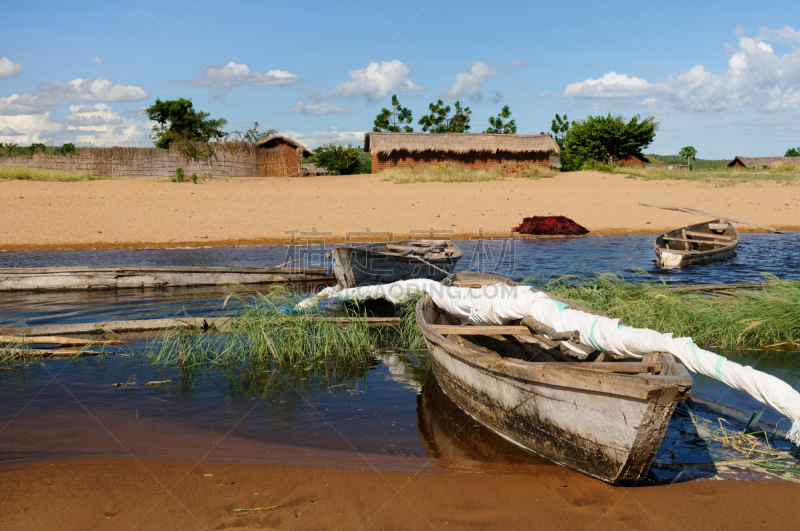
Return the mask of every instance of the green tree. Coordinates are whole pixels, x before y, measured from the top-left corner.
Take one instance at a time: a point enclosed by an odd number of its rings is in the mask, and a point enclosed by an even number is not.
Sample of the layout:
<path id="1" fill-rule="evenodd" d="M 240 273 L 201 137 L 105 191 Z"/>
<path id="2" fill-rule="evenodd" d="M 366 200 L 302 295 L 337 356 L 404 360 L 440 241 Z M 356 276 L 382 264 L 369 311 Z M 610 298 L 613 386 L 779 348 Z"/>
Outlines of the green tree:
<path id="1" fill-rule="evenodd" d="M 423 116 L 418 122 L 422 127 L 423 132 L 438 133 L 465 133 L 470 129 L 471 111 L 469 107 L 462 108 L 459 101 L 454 102 L 455 112 L 453 116 L 449 116 L 451 108 L 444 105 L 441 99 L 436 103 L 432 103 L 428 106 L 432 114 Z"/>
<path id="2" fill-rule="evenodd" d="M 682 159 L 687 158 L 687 165 L 691 165 L 691 159 L 696 159 L 697 151 L 693 146 L 686 146 L 681 149 L 678 156 Z"/>
<path id="3" fill-rule="evenodd" d="M 412 111 L 400 105 L 399 101 L 395 93 L 391 101 L 391 109 L 383 108 L 381 112 L 374 121 L 373 132 L 401 132 L 401 130 L 405 132 L 413 132 L 413 127 L 409 126 L 412 122 Z"/>
<path id="4" fill-rule="evenodd" d="M 566 133 L 565 140 L 566 150 L 584 160 L 593 160 L 607 164 L 613 164 L 620 159 L 641 154 L 643 149 L 650 145 L 655 137 L 658 124 L 652 116 L 642 120 L 638 114 L 627 122 L 620 116 L 612 116 L 609 112 L 608 116 L 589 116 L 585 120 L 574 122 Z"/>
<path id="5" fill-rule="evenodd" d="M 209 113 L 195 110 L 191 100 L 181 98 L 176 100 L 168 100 L 162 101 L 158 98 L 153 105 L 145 109 L 144 113 L 151 120 L 157 122 L 153 127 L 151 137 L 154 141 L 157 148 L 168 148 L 173 142 L 207 142 L 213 139 L 223 138 L 228 134 L 222 130 L 228 121 L 224 119 L 209 119 Z"/>
<path id="6" fill-rule="evenodd" d="M 800 147 L 796 148 L 791 148 L 786 151 L 785 156 L 788 157 L 800 157 Z"/>
<path id="7" fill-rule="evenodd" d="M 557 114 L 551 123 L 551 132 L 550 136 L 554 139 L 561 149 L 565 149 L 565 142 L 566 134 L 571 125 L 566 114 L 562 117 Z"/>
<path id="8" fill-rule="evenodd" d="M 486 129 L 485 133 L 498 134 L 516 134 L 517 128 L 514 120 L 512 120 L 505 122 L 512 114 L 507 104 L 501 110 L 501 111 L 497 117 L 489 117 L 490 127 Z"/>
<path id="9" fill-rule="evenodd" d="M 269 128 L 263 131 L 259 131 L 259 124 L 256 120 L 253 127 L 243 132 L 238 130 L 232 132 L 237 136 L 238 140 L 250 143 L 254 143 L 274 135 L 277 134 L 277 129 Z"/>
<path id="10" fill-rule="evenodd" d="M 346 147 L 342 144 L 331 143 L 326 145 L 321 146 L 314 150 L 315 158 L 317 165 L 325 168 L 334 174 L 341 175 L 349 175 L 357 172 L 361 166 L 361 162 L 359 156 L 359 150 L 349 145 Z"/>

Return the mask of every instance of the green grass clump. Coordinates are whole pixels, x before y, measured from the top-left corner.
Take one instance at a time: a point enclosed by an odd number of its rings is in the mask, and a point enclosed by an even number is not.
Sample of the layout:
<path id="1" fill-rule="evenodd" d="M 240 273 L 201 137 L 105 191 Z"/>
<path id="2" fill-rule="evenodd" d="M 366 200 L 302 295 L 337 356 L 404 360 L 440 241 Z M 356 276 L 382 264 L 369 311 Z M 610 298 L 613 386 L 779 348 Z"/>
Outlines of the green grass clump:
<path id="1" fill-rule="evenodd" d="M 551 178 L 558 174 L 557 171 L 530 166 L 522 169 L 516 168 L 517 172 L 511 174 L 502 165 L 490 170 L 477 170 L 451 163 L 443 163 L 431 165 L 421 165 L 404 169 L 391 169 L 381 172 L 384 181 L 392 181 L 399 184 L 426 182 L 472 182 L 499 181 L 508 178 L 521 177 L 530 179 Z"/>
<path id="2" fill-rule="evenodd" d="M 695 169 L 691 171 L 668 170 L 659 168 L 628 166 L 614 166 L 608 173 L 625 175 L 631 178 L 638 178 L 648 180 L 686 180 L 704 182 L 720 186 L 729 186 L 749 182 L 774 182 L 793 183 L 800 180 L 800 168 L 793 166 L 787 166 L 764 169 L 725 168 L 721 169 Z"/>
<path id="3" fill-rule="evenodd" d="M 0 168 L 0 180 L 18 180 L 41 181 L 51 181 L 70 182 L 99 180 L 106 178 L 92 176 L 87 173 L 67 173 L 58 171 L 33 169 L 22 167 L 17 168 Z"/>
<path id="4" fill-rule="evenodd" d="M 146 356 L 150 361 L 159 364 L 186 366 L 209 364 L 239 372 L 252 373 L 267 371 L 277 366 L 281 368 L 336 360 L 341 364 L 366 362 L 373 357 L 375 349 L 389 346 L 419 348 L 421 338 L 406 321 L 402 327 L 375 327 L 360 319 L 366 316 L 358 306 L 343 308 L 344 314 L 331 312 L 287 314 L 280 309 L 293 307 L 298 300 L 286 290 L 280 289 L 268 295 L 261 295 L 253 301 L 243 301 L 226 328 L 220 332 L 181 328 L 168 330 L 148 346 Z M 352 322 L 345 324 L 323 320 L 334 316 L 351 318 Z M 413 317 L 413 310 L 403 309 L 404 315 Z"/>
<path id="5" fill-rule="evenodd" d="M 648 328 L 664 333 L 673 333 L 675 337 L 690 336 L 697 344 L 724 348 L 781 346 L 788 349 L 800 349 L 800 283 L 774 280 L 761 291 L 736 291 L 730 296 L 711 297 L 669 289 L 663 284 L 626 282 L 612 275 L 603 275 L 595 279 L 564 278 L 535 284 L 544 290 L 579 303 L 616 318 L 633 327 Z"/>

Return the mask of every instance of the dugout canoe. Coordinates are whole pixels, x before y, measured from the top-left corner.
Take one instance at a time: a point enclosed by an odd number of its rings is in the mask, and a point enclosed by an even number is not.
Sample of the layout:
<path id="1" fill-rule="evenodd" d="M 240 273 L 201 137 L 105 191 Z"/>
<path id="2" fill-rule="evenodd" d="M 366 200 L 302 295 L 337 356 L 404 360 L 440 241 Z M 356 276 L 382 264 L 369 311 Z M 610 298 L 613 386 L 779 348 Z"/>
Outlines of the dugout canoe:
<path id="1" fill-rule="evenodd" d="M 392 283 L 400 280 L 421 279 L 442 280 L 452 273 L 456 264 L 463 254 L 460 248 L 450 241 L 444 240 L 411 240 L 366 244 L 337 246 L 332 252 L 332 270 L 342 288 Z"/>
<path id="2" fill-rule="evenodd" d="M 740 240 L 739 233 L 729 221 L 719 219 L 691 225 L 662 234 L 655 238 L 653 245 L 656 255 L 656 265 L 661 268 L 671 268 L 682 267 L 692 264 L 700 264 L 728 258 L 734 255 Z"/>
<path id="3" fill-rule="evenodd" d="M 559 343 L 525 325 L 515 323 L 500 327 L 461 325 L 458 319 L 435 305 L 427 294 L 416 305 L 416 320 L 427 344 L 432 371 L 445 394 L 473 419 L 501 437 L 524 449 L 556 463 L 613 484 L 634 484 L 646 476 L 663 438 L 676 405 L 688 397 L 693 380 L 685 368 L 666 353 L 649 354 L 642 359 L 606 359 L 605 354 L 587 349 L 583 362 L 559 349 Z M 459 274 L 447 280 L 455 286 L 472 287 L 501 283 L 514 286 L 512 281 L 491 275 Z M 602 315 L 576 303 L 552 296 L 574 309 Z"/>

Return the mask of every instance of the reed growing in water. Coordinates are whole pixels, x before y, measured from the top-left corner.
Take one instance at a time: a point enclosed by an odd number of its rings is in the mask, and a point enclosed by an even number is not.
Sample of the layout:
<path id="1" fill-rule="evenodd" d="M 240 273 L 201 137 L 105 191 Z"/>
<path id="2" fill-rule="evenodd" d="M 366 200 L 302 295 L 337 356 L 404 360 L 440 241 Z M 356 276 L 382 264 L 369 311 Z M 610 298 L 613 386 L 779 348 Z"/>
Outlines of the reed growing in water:
<path id="1" fill-rule="evenodd" d="M 366 323 L 364 309 L 358 306 L 344 305 L 336 315 L 351 318 L 347 324 L 328 321 L 319 318 L 334 316 L 333 312 L 288 314 L 285 309 L 292 308 L 299 300 L 284 289 L 279 289 L 268 295 L 262 295 L 252 301 L 243 301 L 224 330 L 217 332 L 183 328 L 167 330 L 158 338 L 147 345 L 146 356 L 150 361 L 158 364 L 188 366 L 203 364 L 222 366 L 240 372 L 261 372 L 277 366 L 286 367 L 323 363 L 358 364 L 373 358 L 375 349 L 388 347 L 407 348 L 424 348 L 424 343 L 416 327 L 413 307 L 409 302 L 399 309 L 404 319 L 399 327 L 374 327 Z"/>
<path id="2" fill-rule="evenodd" d="M 691 336 L 697 344 L 726 348 L 749 346 L 791 349 L 800 349 L 800 283 L 773 279 L 760 291 L 738 290 L 727 296 L 710 297 L 690 292 L 668 289 L 665 284 L 627 282 L 613 275 L 602 275 L 594 279 L 579 279 L 567 277 L 548 281 L 528 280 L 541 289 L 585 305 L 620 320 L 630 326 L 652 329 L 664 333 L 672 332 L 676 337 Z"/>

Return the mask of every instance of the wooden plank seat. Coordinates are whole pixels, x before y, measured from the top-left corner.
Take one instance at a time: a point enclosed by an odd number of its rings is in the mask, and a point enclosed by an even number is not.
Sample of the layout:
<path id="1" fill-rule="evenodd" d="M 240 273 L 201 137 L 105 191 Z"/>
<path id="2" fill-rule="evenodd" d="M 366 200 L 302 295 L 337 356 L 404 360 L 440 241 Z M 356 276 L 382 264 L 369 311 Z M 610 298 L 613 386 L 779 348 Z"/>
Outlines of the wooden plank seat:
<path id="1" fill-rule="evenodd" d="M 730 241 L 710 240 L 702 240 L 683 238 L 664 236 L 661 238 L 665 241 L 670 241 L 683 242 L 703 244 L 712 244 L 724 246 L 730 244 Z"/>
<path id="2" fill-rule="evenodd" d="M 688 236 L 715 239 L 731 241 L 734 238 L 731 236 L 720 235 L 700 232 L 686 230 L 685 233 Z"/>

